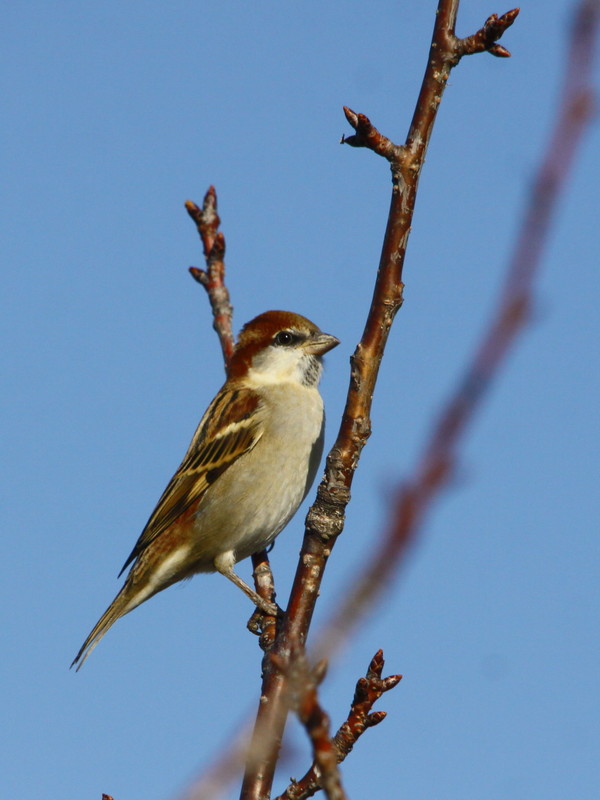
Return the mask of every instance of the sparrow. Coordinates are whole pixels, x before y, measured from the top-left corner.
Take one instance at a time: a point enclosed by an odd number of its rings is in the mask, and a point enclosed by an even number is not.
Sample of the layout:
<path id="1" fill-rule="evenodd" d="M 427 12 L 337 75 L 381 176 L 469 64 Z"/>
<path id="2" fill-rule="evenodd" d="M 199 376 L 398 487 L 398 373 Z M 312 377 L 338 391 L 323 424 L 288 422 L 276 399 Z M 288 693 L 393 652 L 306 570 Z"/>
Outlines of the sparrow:
<path id="1" fill-rule="evenodd" d="M 318 387 L 322 372 L 322 356 L 340 343 L 336 337 L 322 332 L 316 325 L 301 315 L 283 311 L 267 311 L 244 325 L 227 368 L 227 379 L 200 421 L 184 459 L 167 486 L 118 576 L 131 566 L 123 587 L 89 634 L 71 665 L 79 668 L 114 622 L 159 592 L 177 582 L 203 572 L 219 572 L 239 587 L 264 613 L 276 614 L 277 606 L 264 600 L 234 572 L 234 564 L 268 547 L 291 519 L 314 481 L 323 450 L 324 410 Z"/>

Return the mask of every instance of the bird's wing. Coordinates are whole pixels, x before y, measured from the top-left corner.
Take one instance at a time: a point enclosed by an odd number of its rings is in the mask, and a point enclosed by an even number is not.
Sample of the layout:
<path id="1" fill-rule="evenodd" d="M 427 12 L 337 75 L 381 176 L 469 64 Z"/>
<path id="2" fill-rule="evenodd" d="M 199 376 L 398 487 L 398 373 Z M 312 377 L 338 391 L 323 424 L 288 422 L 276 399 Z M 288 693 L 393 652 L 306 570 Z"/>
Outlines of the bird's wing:
<path id="1" fill-rule="evenodd" d="M 260 406 L 260 397 L 249 389 L 229 389 L 218 393 L 201 420 L 184 459 L 165 490 L 119 575 L 137 558 L 144 549 L 171 525 L 193 504 L 200 500 L 210 485 L 241 456 L 253 448 L 260 438 L 262 430 L 256 413 Z"/>

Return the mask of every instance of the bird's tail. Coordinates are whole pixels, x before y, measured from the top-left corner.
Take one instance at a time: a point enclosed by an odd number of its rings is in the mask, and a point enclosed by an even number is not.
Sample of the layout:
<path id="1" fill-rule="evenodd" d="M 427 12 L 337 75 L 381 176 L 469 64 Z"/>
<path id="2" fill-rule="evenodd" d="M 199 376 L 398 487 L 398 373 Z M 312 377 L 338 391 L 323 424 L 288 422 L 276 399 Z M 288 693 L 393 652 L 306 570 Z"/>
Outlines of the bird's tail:
<path id="1" fill-rule="evenodd" d="M 138 605 L 142 600 L 136 597 L 132 597 L 129 588 L 129 580 L 126 583 L 91 631 L 71 664 L 71 668 L 77 664 L 76 671 L 79 670 L 92 651 L 115 621 L 126 614 Z"/>

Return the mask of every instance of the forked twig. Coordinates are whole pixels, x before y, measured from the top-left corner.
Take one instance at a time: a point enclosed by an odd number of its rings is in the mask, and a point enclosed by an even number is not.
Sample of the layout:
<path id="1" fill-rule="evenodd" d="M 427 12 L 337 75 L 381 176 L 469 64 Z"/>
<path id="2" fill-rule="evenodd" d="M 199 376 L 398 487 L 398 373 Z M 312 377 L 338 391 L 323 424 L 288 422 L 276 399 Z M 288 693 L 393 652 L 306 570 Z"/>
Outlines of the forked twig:
<path id="1" fill-rule="evenodd" d="M 383 652 L 379 650 L 371 661 L 365 677 L 361 677 L 357 682 L 354 696 L 348 716 L 333 738 L 338 764 L 344 760 L 360 737 L 366 730 L 379 724 L 387 716 L 385 711 L 371 712 L 372 707 L 383 693 L 395 687 L 401 679 L 402 675 L 393 675 L 386 678 L 381 677 L 384 664 Z M 316 762 L 300 780 L 293 780 L 283 793 L 275 800 L 303 800 L 314 795 L 322 787 L 321 770 Z"/>
<path id="2" fill-rule="evenodd" d="M 227 364 L 232 354 L 235 342 L 232 330 L 232 309 L 229 293 L 224 281 L 225 275 L 224 257 L 225 253 L 225 237 L 219 230 L 220 220 L 217 211 L 217 198 L 215 188 L 211 185 L 205 195 L 202 208 L 199 208 L 193 201 L 186 201 L 185 206 L 188 213 L 194 221 L 203 244 L 206 266 L 206 270 L 195 267 L 188 268 L 192 277 L 204 287 L 207 292 L 213 315 L 213 326 L 219 338 L 225 363 Z"/>

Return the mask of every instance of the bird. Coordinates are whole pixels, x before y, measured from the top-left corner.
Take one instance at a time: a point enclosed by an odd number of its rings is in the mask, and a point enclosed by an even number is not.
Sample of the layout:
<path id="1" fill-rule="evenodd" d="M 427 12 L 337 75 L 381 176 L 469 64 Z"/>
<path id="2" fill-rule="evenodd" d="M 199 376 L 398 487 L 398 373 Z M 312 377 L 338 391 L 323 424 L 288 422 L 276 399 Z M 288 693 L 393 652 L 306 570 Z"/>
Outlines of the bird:
<path id="1" fill-rule="evenodd" d="M 313 483 L 322 456 L 324 429 L 324 406 L 318 387 L 322 376 L 322 356 L 340 343 L 337 337 L 324 333 L 308 319 L 293 312 L 270 310 L 259 315 L 243 326 L 226 369 L 226 380 L 201 419 L 184 458 L 158 502 L 118 577 L 130 566 L 124 585 L 86 638 L 71 665 L 79 669 L 109 628 L 120 618 L 162 590 L 197 573 L 219 572 L 243 590 L 262 612 L 276 615 L 278 606 L 263 599 L 236 574 L 234 564 L 270 546 L 295 513 Z"/>

